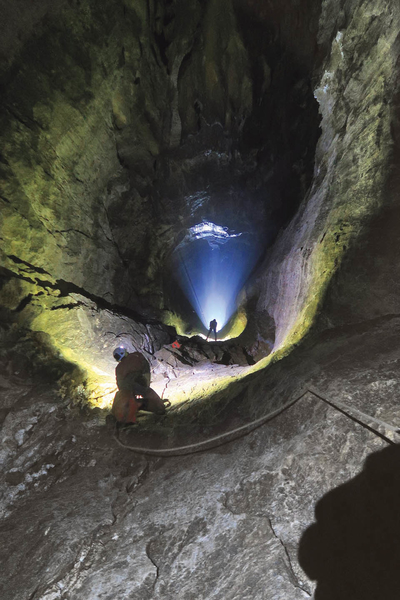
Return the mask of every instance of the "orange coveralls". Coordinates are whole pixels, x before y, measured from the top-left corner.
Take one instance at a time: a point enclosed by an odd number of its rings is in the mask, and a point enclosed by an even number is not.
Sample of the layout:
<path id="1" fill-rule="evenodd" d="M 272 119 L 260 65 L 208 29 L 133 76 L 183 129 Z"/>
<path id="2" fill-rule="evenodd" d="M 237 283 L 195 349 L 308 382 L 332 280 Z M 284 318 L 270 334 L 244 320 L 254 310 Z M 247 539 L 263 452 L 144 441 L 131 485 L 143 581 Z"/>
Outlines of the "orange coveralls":
<path id="1" fill-rule="evenodd" d="M 142 354 L 138 352 L 134 352 L 124 357 L 116 368 L 116 379 L 119 390 L 116 394 L 113 402 L 112 413 L 118 422 L 129 423 L 134 423 L 136 420 L 136 413 L 144 404 L 136 399 L 136 395 L 144 396 L 149 388 L 150 382 L 150 366 L 148 362 Z"/>

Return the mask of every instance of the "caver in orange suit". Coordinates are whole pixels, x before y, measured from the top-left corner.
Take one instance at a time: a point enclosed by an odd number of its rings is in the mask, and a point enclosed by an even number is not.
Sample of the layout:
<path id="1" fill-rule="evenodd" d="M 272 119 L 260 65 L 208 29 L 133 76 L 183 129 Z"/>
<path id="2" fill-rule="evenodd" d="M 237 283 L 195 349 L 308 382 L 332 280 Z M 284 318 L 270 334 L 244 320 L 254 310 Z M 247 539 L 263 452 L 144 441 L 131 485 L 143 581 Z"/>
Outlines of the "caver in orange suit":
<path id="1" fill-rule="evenodd" d="M 161 415 L 165 413 L 165 402 L 158 395 L 150 386 L 150 365 L 144 356 L 139 352 L 129 353 L 125 350 L 125 355 L 116 367 L 116 379 L 119 390 L 115 396 L 112 408 L 112 413 L 118 422 L 129 423 L 134 423 L 136 419 L 136 414 L 138 410 L 143 410 L 155 413 Z"/>

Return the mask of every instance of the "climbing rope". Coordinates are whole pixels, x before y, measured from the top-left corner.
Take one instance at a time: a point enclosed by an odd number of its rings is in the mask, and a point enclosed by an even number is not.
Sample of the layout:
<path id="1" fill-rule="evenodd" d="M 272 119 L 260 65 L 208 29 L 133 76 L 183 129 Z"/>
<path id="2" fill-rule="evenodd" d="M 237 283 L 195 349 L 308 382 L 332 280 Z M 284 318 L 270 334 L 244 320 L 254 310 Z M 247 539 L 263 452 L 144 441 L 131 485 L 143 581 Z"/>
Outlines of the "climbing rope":
<path id="1" fill-rule="evenodd" d="M 167 457 L 179 456 L 197 453 L 207 451 L 225 444 L 245 436 L 264 424 L 278 416 L 292 406 L 309 393 L 338 411 L 355 422 L 376 435 L 391 445 L 395 445 L 395 442 L 366 423 L 355 417 L 351 413 L 357 414 L 361 417 L 371 421 L 375 422 L 398 435 L 400 434 L 399 428 L 389 424 L 375 417 L 368 415 L 357 409 L 350 407 L 345 404 L 328 399 L 315 389 L 308 388 L 297 397 L 275 411 L 256 420 L 234 429 L 228 432 L 223 433 L 203 441 L 188 445 L 170 448 L 157 449 L 136 447 L 124 444 L 115 433 L 114 438 L 120 446 L 142 455 L 149 455 Z"/>
<path id="2" fill-rule="evenodd" d="M 337 410 L 355 422 L 359 424 L 385 441 L 390 444 L 396 444 L 393 441 L 372 427 L 368 425 L 356 417 L 352 416 L 352 412 L 359 415 L 361 417 L 375 422 L 389 430 L 397 434 L 398 434 L 398 428 L 388 424 L 381 420 L 366 414 L 359 410 L 336 401 L 335 403 L 322 396 L 322 394 L 315 389 L 309 388 L 309 392 L 324 402 Z"/>

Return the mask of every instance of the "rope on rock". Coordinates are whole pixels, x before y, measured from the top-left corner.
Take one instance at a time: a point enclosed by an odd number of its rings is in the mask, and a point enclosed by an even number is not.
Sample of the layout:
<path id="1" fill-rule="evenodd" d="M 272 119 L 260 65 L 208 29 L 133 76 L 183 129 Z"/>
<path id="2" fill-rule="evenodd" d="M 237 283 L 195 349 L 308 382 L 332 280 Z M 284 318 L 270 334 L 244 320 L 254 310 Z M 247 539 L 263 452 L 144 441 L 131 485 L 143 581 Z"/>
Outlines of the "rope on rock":
<path id="1" fill-rule="evenodd" d="M 115 433 L 114 438 L 121 447 L 128 449 L 137 454 L 167 457 L 180 456 L 203 452 L 220 446 L 245 436 L 264 424 L 278 416 L 292 406 L 309 393 L 338 411 L 355 422 L 376 435 L 391 445 L 395 445 L 395 442 L 366 423 L 355 417 L 350 414 L 352 412 L 357 414 L 362 417 L 375 422 L 396 434 L 399 435 L 399 428 L 388 424 L 381 420 L 366 414 L 356 409 L 339 402 L 335 402 L 325 397 L 316 389 L 308 388 L 297 397 L 275 411 L 242 426 L 200 442 L 183 446 L 169 448 L 157 449 L 136 447 L 124 444 Z"/>
<path id="2" fill-rule="evenodd" d="M 345 404 L 340 402 L 334 402 L 331 400 L 326 398 L 316 389 L 309 388 L 309 392 L 324 402 L 337 410 L 355 422 L 359 424 L 379 437 L 388 443 L 394 445 L 395 442 L 378 431 L 350 414 L 352 412 L 359 415 L 360 417 L 368 419 L 375 422 L 389 430 L 397 434 L 398 434 L 398 428 L 388 424 L 380 419 L 371 416 Z"/>
<path id="3" fill-rule="evenodd" d="M 203 441 L 183 446 L 170 448 L 157 449 L 134 447 L 127 445 L 120 441 L 116 434 L 113 436 L 119 445 L 136 453 L 144 455 L 149 455 L 169 457 L 186 455 L 206 451 L 217 447 L 246 435 L 270 420 L 282 413 L 298 401 L 306 394 L 308 389 L 299 396 L 273 412 L 263 416 L 256 420 L 234 429 L 228 432 L 223 433 Z"/>

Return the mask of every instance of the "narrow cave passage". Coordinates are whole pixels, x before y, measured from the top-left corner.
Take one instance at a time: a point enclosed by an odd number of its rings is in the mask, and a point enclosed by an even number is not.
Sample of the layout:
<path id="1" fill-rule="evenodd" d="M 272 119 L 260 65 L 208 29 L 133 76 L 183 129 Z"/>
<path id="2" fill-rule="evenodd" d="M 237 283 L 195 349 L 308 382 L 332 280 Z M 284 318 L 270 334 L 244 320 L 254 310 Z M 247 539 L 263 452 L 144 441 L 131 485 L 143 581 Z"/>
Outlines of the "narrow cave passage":
<path id="1" fill-rule="evenodd" d="M 5 193 L 8 229 L 4 279 L 10 310 L 18 309 L 18 321 L 34 331 L 43 331 L 58 352 L 90 374 L 90 381 L 111 378 L 110 348 L 91 341 L 91 353 L 82 353 L 85 338 L 96 340 L 99 330 L 109 330 L 101 306 L 92 306 L 93 299 L 102 298 L 122 316 L 138 315 L 140 324 L 113 330 L 116 341 L 127 338 L 125 328 L 139 331 L 127 343 L 153 357 L 174 334 L 162 332 L 164 325 L 183 321 L 180 333 L 205 333 L 210 320 L 216 317 L 222 337 L 241 337 L 237 345 L 210 353 L 210 363 L 249 365 L 270 354 L 276 331 L 273 311 L 259 307 L 260 281 L 268 275 L 267 258 L 279 233 L 291 222 L 311 182 L 320 120 L 312 89 L 319 4 L 287 23 L 278 9 L 265 12 L 254 2 L 213 2 L 203 7 L 195 0 L 186 4 L 155 2 L 147 15 L 119 0 L 107 9 L 87 1 L 85 10 L 65 6 L 65 13 L 46 16 L 45 27 L 19 46 L 8 39 L 15 66 L 7 75 L 3 101 L 5 156 L 2 163 L 7 184 Z M 86 297 L 87 311 L 72 292 L 64 310 L 56 295 L 59 280 Z M 214 233 L 202 238 L 193 232 L 207 222 L 230 233 L 228 243 Z M 51 291 L 40 296 L 35 293 L 36 282 L 46 290 L 45 272 Z M 87 314 L 100 308 L 94 332 Z M 31 265 L 31 279 L 24 265 Z M 26 178 L 26 164 L 32 175 Z M 27 222 L 30 235 L 24 237 Z M 51 33 L 57 27 L 57 40 Z"/>
<path id="2" fill-rule="evenodd" d="M 61 356 L 75 366 L 79 376 L 69 377 L 82 399 L 85 387 L 89 404 L 109 411 L 115 391 L 113 347 L 120 344 L 143 353 L 152 368 L 152 386 L 162 397 L 170 396 L 174 410 L 208 406 L 210 398 L 218 396 L 217 406 L 228 385 L 244 376 L 250 367 L 269 356 L 274 347 L 276 325 L 272 311 L 259 306 L 261 288 L 269 269 L 267 261 L 275 240 L 293 218 L 311 182 L 320 120 L 311 82 L 315 66 L 310 37 L 316 36 L 317 11 L 306 14 L 307 28 L 300 21 L 282 24 L 280 12 L 264 15 L 260 7 L 243 2 L 226 2 L 227 20 L 213 1 L 199 11 L 196 0 L 186 4 L 156 2 L 149 19 L 118 0 L 114 2 L 115 13 L 87 2 L 87 11 L 54 18 L 59 35 L 56 41 L 52 33 L 53 21 L 16 53 L 16 67 L 8 77 L 3 107 L 7 116 L 5 172 L 9 183 L 6 198 L 15 198 L 19 222 L 10 214 L 10 236 L 18 240 L 8 254 L 4 282 L 6 303 L 15 294 L 10 306 L 21 325 L 44 336 L 43 353 L 52 346 L 56 362 Z M 209 322 L 216 317 L 220 342 L 206 345 L 192 334 L 206 335 Z M 297 30 L 299 54 L 288 41 L 292 27 Z M 178 326 L 180 349 L 170 346 L 177 334 L 164 325 Z M 147 41 L 132 32 L 141 18 Z M 24 161 L 30 162 L 34 175 L 26 180 Z M 26 219 L 33 234 L 22 242 Z M 89 34 L 83 37 L 79 23 L 87 22 Z M 273 285 L 263 297 L 274 296 Z M 71 291 L 62 302 L 65 286 Z M 41 74 L 32 80 L 29 72 Z"/>

